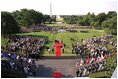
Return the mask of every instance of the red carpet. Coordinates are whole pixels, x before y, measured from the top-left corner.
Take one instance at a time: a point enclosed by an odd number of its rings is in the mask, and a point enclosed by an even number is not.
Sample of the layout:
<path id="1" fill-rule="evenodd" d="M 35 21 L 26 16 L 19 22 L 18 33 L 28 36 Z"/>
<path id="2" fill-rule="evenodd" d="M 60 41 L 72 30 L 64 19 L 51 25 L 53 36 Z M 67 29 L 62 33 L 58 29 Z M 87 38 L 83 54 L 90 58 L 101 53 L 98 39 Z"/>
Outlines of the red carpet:
<path id="1" fill-rule="evenodd" d="M 61 76 L 62 76 L 60 72 L 54 72 L 53 77 L 56 78 L 61 78 Z"/>

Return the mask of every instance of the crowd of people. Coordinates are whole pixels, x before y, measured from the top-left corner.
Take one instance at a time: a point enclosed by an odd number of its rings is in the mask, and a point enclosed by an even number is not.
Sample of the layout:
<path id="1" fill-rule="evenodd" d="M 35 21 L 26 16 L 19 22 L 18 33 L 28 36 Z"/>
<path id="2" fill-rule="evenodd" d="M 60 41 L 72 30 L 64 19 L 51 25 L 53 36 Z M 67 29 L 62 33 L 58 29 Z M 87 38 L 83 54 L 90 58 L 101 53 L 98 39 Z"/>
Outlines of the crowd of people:
<path id="1" fill-rule="evenodd" d="M 83 44 L 90 44 L 99 43 L 100 45 L 104 44 L 108 44 L 110 42 L 108 40 L 112 38 L 112 35 L 105 35 L 107 36 L 94 37 L 91 39 L 89 39 L 83 40 Z"/>
<path id="2" fill-rule="evenodd" d="M 88 39 L 84 40 L 84 39 L 81 40 L 82 44 L 79 44 L 78 42 L 74 44 L 72 42 L 72 53 L 76 53 L 77 55 L 80 54 L 81 56 L 91 53 L 92 55 L 93 53 L 91 52 L 95 51 L 94 52 L 102 50 L 100 51 L 107 51 L 107 47 L 105 47 L 106 44 L 110 44 L 116 47 L 118 47 L 115 45 L 117 45 L 116 41 L 114 42 L 108 41 L 113 37 L 110 35 L 106 35 L 108 36 L 94 37 L 92 39 Z M 87 53 L 88 51 L 89 53 Z"/>
<path id="3" fill-rule="evenodd" d="M 43 31 L 48 32 L 52 31 L 52 27 L 51 27 L 44 25 L 36 25 L 38 26 L 33 26 L 32 28 L 33 32 Z"/>
<path id="4" fill-rule="evenodd" d="M 77 72 L 79 72 L 79 75 L 81 73 L 81 74 L 84 74 L 84 75 L 80 75 L 80 76 L 85 76 L 85 75 L 88 75 L 90 73 L 90 70 L 89 70 L 90 68 L 89 67 L 91 67 L 91 70 L 93 69 L 93 66 L 95 70 L 93 70 L 95 72 L 95 71 L 100 71 L 100 70 L 103 70 L 105 68 L 104 65 L 105 65 L 105 63 L 102 63 L 104 61 L 104 62 L 107 62 L 105 61 L 109 56 L 106 50 L 98 50 L 97 48 L 96 51 L 93 50 L 93 51 L 91 52 L 91 54 L 89 54 L 90 55 L 85 57 L 85 56 L 83 58 L 81 58 L 81 60 L 79 62 L 76 62 L 76 67 L 78 69 L 79 68 L 79 70 Z M 94 66 L 93 65 L 94 65 Z M 89 73 L 88 72 L 89 72 Z M 85 74 L 86 73 L 86 74 Z M 88 73 L 88 74 L 87 74 Z"/>
<path id="5" fill-rule="evenodd" d="M 36 74 L 36 70 L 38 67 L 35 62 L 34 59 L 28 58 L 26 56 L 22 56 L 22 57 L 16 54 L 8 53 L 10 52 L 4 51 L 6 52 L 2 53 L 1 58 L 1 66 L 3 70 L 6 69 L 6 70 L 15 71 L 21 72 L 25 74 L 25 76 L 38 76 Z"/>
<path id="6" fill-rule="evenodd" d="M 9 38 L 8 43 L 6 46 L 7 47 L 3 47 L 3 51 L 4 49 L 10 52 L 18 52 L 27 56 L 27 57 L 31 55 L 32 53 L 32 55 L 35 54 L 40 55 L 44 45 L 48 40 L 46 37 L 40 37 L 42 38 L 36 37 L 31 36 L 33 37 L 30 36 L 23 36 L 13 35 L 9 35 L 8 38 Z"/>
<path id="7" fill-rule="evenodd" d="M 36 56 L 40 55 L 42 50 L 45 43 L 48 42 L 48 38 L 44 37 L 40 37 L 26 36 L 12 35 L 7 36 L 9 40 L 7 44 L 4 48 L 4 46 L 1 47 L 2 54 L 1 55 L 1 60 L 2 60 L 1 64 L 3 69 L 5 68 L 6 69 L 17 70 L 24 73 L 28 76 L 29 75 L 36 76 L 36 71 L 38 67 L 35 62 L 35 59 L 31 59 L 33 58 L 37 58 Z M 109 40 L 113 37 L 110 35 L 106 35 L 108 36 L 94 37 L 93 38 L 84 40 L 84 39 L 81 40 L 82 44 L 77 43 L 73 44 L 72 42 L 72 53 L 77 53 L 75 54 L 80 55 L 81 59 L 81 60 L 76 62 L 76 66 L 77 70 L 76 73 L 78 77 L 85 76 L 91 73 L 98 72 L 96 71 L 104 70 L 105 68 L 106 60 L 111 54 L 108 49 L 109 48 L 105 47 L 106 44 L 110 44 L 114 46 L 115 47 L 117 47 L 117 42 L 115 41 L 111 41 Z M 48 46 L 47 50 L 50 54 L 51 52 L 51 50 L 54 54 L 54 46 L 52 49 L 49 47 Z M 62 53 L 64 53 L 65 45 L 65 43 L 61 48 Z M 19 52 L 19 53 L 24 55 L 22 56 L 18 55 L 17 52 Z M 12 59 L 9 62 L 5 60 L 8 59 Z M 70 39 L 73 40 L 74 40 L 74 38 Z M 60 42 L 62 42 L 61 40 Z"/>
<path id="8" fill-rule="evenodd" d="M 6 46 L 2 46 L 1 49 L 2 52 L 1 57 L 2 62 L 1 64 L 3 69 L 7 69 L 16 70 L 24 73 L 28 76 L 29 75 L 36 76 L 36 71 L 37 67 L 35 63 L 35 59 L 34 58 L 36 58 L 36 59 L 39 58 L 42 52 L 41 51 L 43 50 L 44 46 L 44 44 L 49 40 L 45 37 L 40 37 L 42 38 L 36 37 L 26 36 L 12 35 L 8 35 L 7 38 L 9 39 L 7 44 Z M 7 60 L 9 61 L 6 61 Z"/>
<path id="9" fill-rule="evenodd" d="M 111 55 L 111 51 L 110 53 L 107 47 L 105 47 L 106 44 L 110 44 L 109 38 L 110 39 L 113 37 L 110 35 L 106 35 L 108 36 L 95 37 L 91 39 L 83 40 L 82 39 L 83 45 L 81 45 L 77 43 L 75 44 L 75 48 L 73 44 L 73 47 L 72 52 L 75 51 L 77 55 L 80 54 L 81 58 L 82 59 L 78 62 L 76 62 L 76 63 L 77 73 L 76 71 L 77 76 L 84 76 L 89 74 L 90 73 L 91 73 L 102 70 L 106 67 L 104 67 L 106 62 L 105 60 Z M 112 44 L 112 45 L 116 47 L 116 44 Z"/>
<path id="10" fill-rule="evenodd" d="M 44 25 L 39 25 L 37 26 L 33 26 L 32 28 L 33 32 L 37 32 L 42 31 L 49 32 L 55 34 L 61 32 L 66 32 L 64 31 L 72 32 L 76 32 L 78 31 L 72 28 L 68 28 L 61 26 L 51 26 L 53 27 Z"/>
<path id="11" fill-rule="evenodd" d="M 94 73 L 98 71 L 105 70 L 106 61 L 102 61 L 98 62 L 95 62 L 91 64 L 80 66 L 82 67 L 77 68 L 77 69 L 76 73 L 77 77 L 81 77 L 86 76 L 92 73 Z"/>

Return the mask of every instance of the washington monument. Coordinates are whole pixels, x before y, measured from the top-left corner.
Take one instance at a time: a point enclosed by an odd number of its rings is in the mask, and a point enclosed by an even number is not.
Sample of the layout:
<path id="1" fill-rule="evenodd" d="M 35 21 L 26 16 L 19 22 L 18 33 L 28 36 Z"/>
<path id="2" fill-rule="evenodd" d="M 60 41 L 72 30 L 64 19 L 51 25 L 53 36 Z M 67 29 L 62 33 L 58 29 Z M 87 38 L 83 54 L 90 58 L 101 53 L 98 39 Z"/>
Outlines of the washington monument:
<path id="1" fill-rule="evenodd" d="M 52 17 L 52 6 L 50 2 L 50 17 Z"/>

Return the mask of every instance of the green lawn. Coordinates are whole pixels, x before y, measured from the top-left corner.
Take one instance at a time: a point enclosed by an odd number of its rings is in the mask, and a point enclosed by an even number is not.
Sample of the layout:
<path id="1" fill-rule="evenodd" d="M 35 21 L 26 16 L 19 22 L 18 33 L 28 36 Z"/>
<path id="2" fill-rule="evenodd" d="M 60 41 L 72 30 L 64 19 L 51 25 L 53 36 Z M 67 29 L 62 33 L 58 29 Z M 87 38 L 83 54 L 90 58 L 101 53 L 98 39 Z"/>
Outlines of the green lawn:
<path id="1" fill-rule="evenodd" d="M 1 45 L 3 45 L 3 46 L 7 43 L 8 39 L 1 37 Z"/>
<path id="2" fill-rule="evenodd" d="M 71 45 L 73 41 L 69 40 L 72 38 L 74 38 L 76 41 L 77 42 L 81 43 L 81 39 L 85 39 L 90 38 L 94 36 L 102 36 L 107 34 L 103 31 L 105 30 L 100 30 L 90 29 L 86 29 L 89 30 L 89 33 L 80 33 L 80 31 L 78 28 L 78 32 L 74 33 L 68 32 L 62 33 L 54 34 L 47 32 L 37 32 L 25 33 L 17 34 L 20 35 L 29 35 L 43 37 L 48 37 L 49 41 L 47 45 L 46 43 L 46 46 L 49 46 L 51 49 L 53 45 L 55 40 L 62 40 L 66 45 L 65 49 L 65 53 L 61 55 L 64 56 L 69 56 L 70 55 L 71 56 L 76 54 L 72 54 L 71 49 L 72 51 L 72 45 Z M 46 55 L 47 56 L 48 55 L 49 56 L 54 56 L 54 54 L 51 54 L 49 55 L 45 49 L 44 53 L 44 57 Z"/>
<path id="3" fill-rule="evenodd" d="M 105 77 L 107 72 L 105 71 L 99 71 L 101 72 L 96 72 L 89 75 L 90 78 L 100 78 L 100 77 L 104 78 Z M 98 74 L 99 74 L 99 75 L 98 76 Z"/>

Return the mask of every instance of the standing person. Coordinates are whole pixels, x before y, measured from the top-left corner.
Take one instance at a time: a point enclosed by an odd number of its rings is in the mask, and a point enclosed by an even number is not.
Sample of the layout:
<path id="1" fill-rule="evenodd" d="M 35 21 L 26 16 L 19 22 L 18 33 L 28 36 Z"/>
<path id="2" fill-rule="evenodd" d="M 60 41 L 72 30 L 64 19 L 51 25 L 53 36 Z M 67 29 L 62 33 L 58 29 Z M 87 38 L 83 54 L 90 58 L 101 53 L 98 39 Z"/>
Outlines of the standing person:
<path id="1" fill-rule="evenodd" d="M 73 43 L 72 44 L 72 54 L 74 54 L 75 47 Z"/>
<path id="2" fill-rule="evenodd" d="M 64 47 L 62 47 L 62 51 L 64 54 Z"/>
<path id="3" fill-rule="evenodd" d="M 81 44 L 83 41 L 83 39 L 81 39 Z"/>
<path id="4" fill-rule="evenodd" d="M 31 67 L 29 63 L 27 69 L 28 75 L 32 75 L 31 71 Z"/>
<path id="5" fill-rule="evenodd" d="M 50 48 L 48 48 L 48 52 L 50 55 Z"/>
<path id="6" fill-rule="evenodd" d="M 54 47 L 56 47 L 56 56 L 61 56 L 61 46 L 63 46 L 63 44 L 56 40 L 55 41 Z"/>
<path id="7" fill-rule="evenodd" d="M 52 52 L 54 55 L 54 47 L 52 47 Z"/>
<path id="8" fill-rule="evenodd" d="M 31 65 L 31 71 L 33 76 L 36 77 L 36 73 L 37 67 L 35 62 L 34 59 Z"/>
<path id="9" fill-rule="evenodd" d="M 78 68 L 76 72 L 77 77 L 79 77 L 80 72 Z"/>
<path id="10" fill-rule="evenodd" d="M 80 66 L 82 66 L 84 62 L 82 58 L 81 59 L 79 65 Z"/>
<path id="11" fill-rule="evenodd" d="M 75 67 L 78 68 L 79 68 L 79 62 L 77 60 Z"/>
<path id="12" fill-rule="evenodd" d="M 64 49 L 66 45 L 64 44 L 66 43 L 62 43 L 62 52 L 65 53 Z"/>

